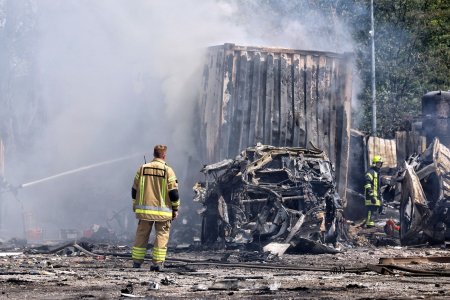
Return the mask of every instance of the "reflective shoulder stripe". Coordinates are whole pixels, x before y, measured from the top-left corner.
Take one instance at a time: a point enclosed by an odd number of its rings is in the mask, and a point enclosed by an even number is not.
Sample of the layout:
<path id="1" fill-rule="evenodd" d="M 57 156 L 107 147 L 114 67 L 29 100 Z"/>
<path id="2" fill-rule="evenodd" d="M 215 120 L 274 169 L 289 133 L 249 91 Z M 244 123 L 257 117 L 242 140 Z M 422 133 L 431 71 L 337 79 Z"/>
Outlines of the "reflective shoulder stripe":
<path id="1" fill-rule="evenodd" d="M 367 176 L 372 180 L 373 180 L 373 177 L 371 173 L 369 172 L 367 172 L 366 175 Z"/>
<path id="2" fill-rule="evenodd" d="M 139 204 L 141 204 L 141 206 L 144 202 L 145 184 L 144 176 L 140 176 L 140 180 L 139 193 L 140 191 L 139 198 Z M 141 168 L 140 171 L 141 174 L 143 168 Z"/>
<path id="3" fill-rule="evenodd" d="M 163 180 L 163 183 L 161 187 L 162 189 L 162 197 L 160 205 L 162 207 L 166 206 L 165 205 L 166 196 L 167 184 L 168 168 L 166 164 L 165 163 L 165 168 L 164 166 L 165 172 L 165 176 Z"/>

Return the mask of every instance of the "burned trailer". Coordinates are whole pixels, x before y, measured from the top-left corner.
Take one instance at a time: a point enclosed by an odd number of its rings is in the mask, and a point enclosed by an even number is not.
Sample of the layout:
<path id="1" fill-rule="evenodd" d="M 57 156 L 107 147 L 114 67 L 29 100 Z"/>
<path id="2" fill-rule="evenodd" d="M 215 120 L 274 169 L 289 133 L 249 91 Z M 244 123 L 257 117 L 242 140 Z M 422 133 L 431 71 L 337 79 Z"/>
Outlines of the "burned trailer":
<path id="1" fill-rule="evenodd" d="M 205 182 L 198 183 L 193 187 L 196 194 L 194 201 L 202 202 L 202 231 L 201 240 L 203 245 L 215 245 L 221 247 L 230 247 L 247 244 L 259 244 L 259 246 L 273 242 L 288 243 L 295 238 L 307 239 L 319 243 L 336 243 L 339 232 L 341 218 L 341 202 L 336 190 L 333 165 L 322 150 L 296 147 L 277 147 L 258 144 L 256 147 L 249 147 L 233 160 L 227 159 L 215 164 L 205 166 L 202 170 L 205 176 Z"/>
<path id="2" fill-rule="evenodd" d="M 428 148 L 420 155 L 410 157 L 405 163 L 405 168 L 399 174 L 397 180 L 396 189 L 401 192 L 400 220 L 400 238 L 402 245 L 414 245 L 427 243 L 436 244 L 442 244 L 450 240 L 450 150 L 441 143 L 438 138 L 435 138 Z"/>
<path id="3" fill-rule="evenodd" d="M 337 53 L 275 47 L 264 47 L 246 46 L 228 43 L 207 48 L 196 110 L 195 126 L 198 132 L 197 151 L 205 164 L 209 164 L 238 155 L 244 149 L 260 143 L 280 147 L 308 147 L 309 143 L 325 152 L 335 167 L 337 188 L 341 199 L 345 202 L 348 175 L 353 63 L 352 53 Z"/>

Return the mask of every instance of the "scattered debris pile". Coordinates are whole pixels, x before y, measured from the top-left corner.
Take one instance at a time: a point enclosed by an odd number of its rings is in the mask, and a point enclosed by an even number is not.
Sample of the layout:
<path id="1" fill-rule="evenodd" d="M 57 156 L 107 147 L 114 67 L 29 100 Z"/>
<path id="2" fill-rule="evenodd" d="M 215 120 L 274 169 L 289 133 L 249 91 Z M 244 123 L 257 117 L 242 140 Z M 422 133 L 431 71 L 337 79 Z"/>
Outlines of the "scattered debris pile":
<path id="1" fill-rule="evenodd" d="M 272 243 L 283 243 L 278 245 L 286 245 L 281 252 L 277 251 L 280 255 L 290 246 L 300 249 L 307 243 L 312 244 L 308 249 L 317 249 L 316 245 L 330 243 L 335 245 L 339 238 L 344 235 L 341 201 L 336 191 L 333 166 L 324 152 L 316 148 L 310 149 L 295 147 L 277 147 L 259 144 L 255 147 L 249 147 L 233 160 L 229 159 L 213 164 L 205 166 L 202 170 L 206 178 L 205 182 L 198 183 L 193 187 L 196 194 L 194 201 L 202 203 L 203 207 L 200 211 L 203 219 L 202 224 L 201 241 L 203 245 L 214 246 L 221 248 L 230 248 L 242 245 L 264 245 Z M 334 250 L 333 248 L 319 247 L 321 253 Z"/>
<path id="2" fill-rule="evenodd" d="M 400 238 L 402 245 L 414 245 L 428 243 L 443 244 L 450 239 L 450 151 L 436 138 L 430 146 L 420 155 L 410 157 L 405 163 L 405 167 L 401 170 L 396 178 L 396 188 L 397 194 L 401 195 L 400 206 Z"/>

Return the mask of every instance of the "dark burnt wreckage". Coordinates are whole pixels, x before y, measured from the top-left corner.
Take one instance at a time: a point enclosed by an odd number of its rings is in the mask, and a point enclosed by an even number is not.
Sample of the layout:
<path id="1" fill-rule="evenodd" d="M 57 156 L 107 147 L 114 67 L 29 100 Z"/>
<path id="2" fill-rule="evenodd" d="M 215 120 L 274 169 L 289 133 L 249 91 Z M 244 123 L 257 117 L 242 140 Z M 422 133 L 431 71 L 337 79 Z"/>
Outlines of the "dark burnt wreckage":
<path id="1" fill-rule="evenodd" d="M 207 50 L 198 105 L 197 127 L 199 132 L 198 152 L 202 158 L 201 164 L 208 164 L 202 171 L 206 176 L 205 182 L 196 185 L 197 200 L 203 203 L 202 243 L 207 244 L 252 244 L 256 241 L 266 244 L 276 241 L 288 246 L 294 239 L 304 238 L 304 242 L 335 243 L 339 235 L 335 224 L 340 217 L 341 206 L 345 206 L 351 117 L 350 111 L 352 78 L 352 57 L 350 53 L 337 53 L 269 47 L 256 47 L 225 44 L 211 47 Z"/>
<path id="2" fill-rule="evenodd" d="M 238 155 L 242 150 L 260 143 L 280 147 L 300 147 L 307 148 L 310 143 L 325 152 L 336 169 L 337 191 L 344 201 L 347 182 L 351 116 L 352 76 L 352 53 L 339 53 L 279 48 L 242 46 L 233 44 L 225 44 L 207 48 L 202 80 L 197 106 L 196 126 L 198 130 L 197 151 L 201 160 L 201 165 L 214 163 Z"/>
<path id="3" fill-rule="evenodd" d="M 204 245 L 216 245 L 220 247 L 250 244 L 264 245 L 274 242 L 295 246 L 300 241 L 320 244 L 325 243 L 335 244 L 338 238 L 342 220 L 342 205 L 336 189 L 333 166 L 324 152 L 318 149 L 309 149 L 297 147 L 276 147 L 259 144 L 255 147 L 249 147 L 234 159 L 227 159 L 217 163 L 205 166 L 202 170 L 206 181 L 195 184 L 194 189 L 196 196 L 194 200 L 203 204 L 202 215 L 202 233 L 201 240 Z"/>
<path id="4" fill-rule="evenodd" d="M 443 244 L 447 241 L 450 241 L 450 150 L 445 146 L 436 138 L 430 145 L 421 155 L 411 156 L 405 163 L 405 165 L 396 178 L 396 189 L 401 198 L 400 201 L 400 240 L 403 245 L 414 245 L 427 243 L 436 244 Z"/>
<path id="5" fill-rule="evenodd" d="M 400 241 L 402 245 L 420 245 L 431 244 L 444 245 L 450 242 L 450 152 L 449 148 L 450 144 L 449 134 L 450 122 L 449 112 L 450 104 L 450 92 L 440 91 L 434 91 L 426 93 L 422 98 L 422 111 L 421 122 L 417 122 L 412 126 L 413 130 L 409 132 L 397 132 L 394 150 L 391 156 L 397 156 L 397 169 L 393 175 L 382 176 L 385 180 L 387 190 L 389 191 L 385 200 L 393 199 L 392 205 L 399 208 Z M 383 148 L 378 145 L 378 149 Z"/>

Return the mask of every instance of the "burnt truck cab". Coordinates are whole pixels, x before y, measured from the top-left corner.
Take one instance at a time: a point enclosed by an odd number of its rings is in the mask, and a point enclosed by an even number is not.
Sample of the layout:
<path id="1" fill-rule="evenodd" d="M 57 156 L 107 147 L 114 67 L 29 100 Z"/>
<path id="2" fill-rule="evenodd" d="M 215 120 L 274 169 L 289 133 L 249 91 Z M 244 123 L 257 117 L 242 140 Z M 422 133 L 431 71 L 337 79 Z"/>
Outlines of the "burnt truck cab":
<path id="1" fill-rule="evenodd" d="M 336 244 L 339 233 L 339 223 L 342 219 L 341 212 L 341 201 L 336 191 L 333 166 L 323 151 L 316 149 L 309 149 L 297 147 L 276 147 L 259 144 L 255 147 L 249 147 L 234 159 L 229 159 L 204 167 L 201 172 L 205 175 L 205 181 L 193 186 L 196 196 L 194 200 L 203 204 L 202 214 L 202 231 L 201 240 L 203 245 L 212 245 L 227 247 L 256 243 L 265 244 L 275 241 L 288 243 L 297 238 L 308 239 L 315 242 Z"/>

